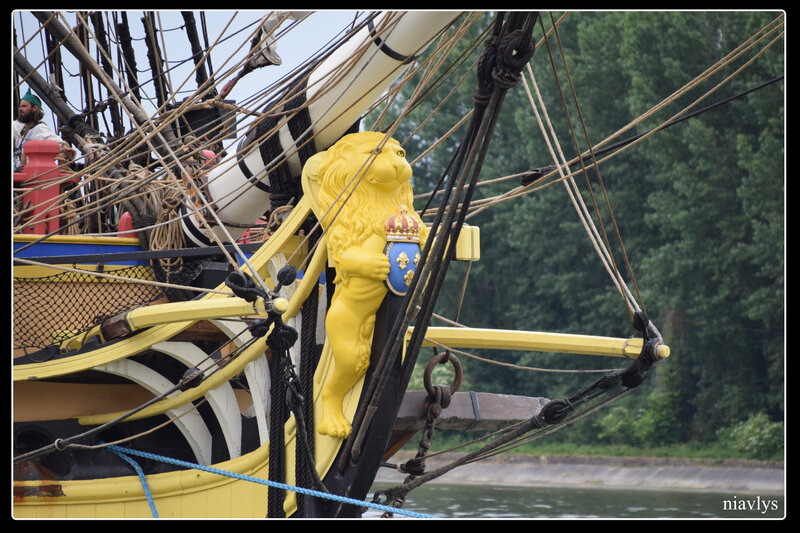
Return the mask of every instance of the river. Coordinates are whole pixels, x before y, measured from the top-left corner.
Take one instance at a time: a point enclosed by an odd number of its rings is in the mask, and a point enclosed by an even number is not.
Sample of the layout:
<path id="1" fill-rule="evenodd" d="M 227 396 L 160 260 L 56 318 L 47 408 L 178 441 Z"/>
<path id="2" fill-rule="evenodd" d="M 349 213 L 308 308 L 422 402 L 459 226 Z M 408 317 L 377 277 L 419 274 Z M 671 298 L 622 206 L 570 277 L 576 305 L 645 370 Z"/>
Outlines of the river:
<path id="1" fill-rule="evenodd" d="M 402 509 L 432 517 L 455 519 L 650 519 L 779 519 L 785 517 L 784 495 L 738 494 L 673 490 L 662 491 L 652 490 L 590 489 L 565 487 L 530 487 L 433 483 L 419 487 L 409 494 Z M 383 482 L 376 484 L 370 492 L 370 499 L 374 492 L 395 485 Z M 369 510 L 363 518 L 380 518 L 380 511 Z M 403 519 L 408 517 L 396 514 L 394 519 Z"/>

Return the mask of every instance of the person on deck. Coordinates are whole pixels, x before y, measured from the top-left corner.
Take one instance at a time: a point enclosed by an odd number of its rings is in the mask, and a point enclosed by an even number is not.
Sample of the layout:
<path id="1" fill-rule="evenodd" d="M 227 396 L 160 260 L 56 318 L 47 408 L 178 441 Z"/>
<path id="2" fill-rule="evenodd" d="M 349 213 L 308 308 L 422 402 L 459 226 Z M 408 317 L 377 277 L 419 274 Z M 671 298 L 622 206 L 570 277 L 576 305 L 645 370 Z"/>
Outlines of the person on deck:
<path id="1" fill-rule="evenodd" d="M 71 162 L 75 156 L 75 150 L 67 143 L 52 131 L 42 120 L 44 114 L 40 100 L 30 90 L 21 98 L 18 110 L 18 118 L 12 122 L 12 134 L 14 150 L 14 171 L 19 173 L 27 162 L 22 148 L 28 140 L 51 140 L 59 142 L 61 149 L 60 156 Z"/>

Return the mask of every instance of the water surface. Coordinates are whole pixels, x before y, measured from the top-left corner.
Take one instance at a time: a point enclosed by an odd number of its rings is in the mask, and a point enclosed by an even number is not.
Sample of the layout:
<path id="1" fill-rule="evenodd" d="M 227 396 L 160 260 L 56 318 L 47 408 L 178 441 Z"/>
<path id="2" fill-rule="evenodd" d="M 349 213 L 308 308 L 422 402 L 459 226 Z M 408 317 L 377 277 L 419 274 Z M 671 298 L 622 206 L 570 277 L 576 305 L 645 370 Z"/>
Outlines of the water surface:
<path id="1" fill-rule="evenodd" d="M 783 495 L 727 494 L 702 492 L 600 489 L 455 485 L 436 483 L 421 486 L 409 494 L 403 509 L 439 518 L 486 519 L 571 519 L 592 518 L 647 519 L 662 518 L 709 519 L 748 518 L 757 519 L 782 518 L 785 512 Z M 376 483 L 369 495 L 370 500 L 374 492 L 395 485 L 387 483 Z M 364 518 L 377 518 L 382 513 L 372 510 L 364 514 Z M 395 519 L 406 518 L 396 514 Z"/>

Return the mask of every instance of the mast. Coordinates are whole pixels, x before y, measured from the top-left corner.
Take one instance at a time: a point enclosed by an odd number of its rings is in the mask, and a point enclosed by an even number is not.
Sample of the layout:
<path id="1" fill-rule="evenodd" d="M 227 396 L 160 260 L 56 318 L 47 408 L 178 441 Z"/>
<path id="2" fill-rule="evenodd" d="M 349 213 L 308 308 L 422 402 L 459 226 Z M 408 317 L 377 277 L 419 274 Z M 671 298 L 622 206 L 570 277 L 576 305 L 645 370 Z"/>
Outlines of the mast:
<path id="1" fill-rule="evenodd" d="M 137 64 L 135 55 L 132 44 L 132 39 L 128 23 L 127 12 L 121 11 L 121 22 L 116 23 L 117 33 L 118 38 L 121 44 L 124 62 L 124 64 L 119 67 L 124 68 L 130 89 L 132 94 L 137 101 L 141 101 L 139 89 L 139 84 L 137 76 Z"/>
<path id="2" fill-rule="evenodd" d="M 84 91 L 85 105 L 83 112 L 86 116 L 90 127 L 97 129 L 97 114 L 95 106 L 95 100 L 92 82 L 92 77 L 87 63 L 80 62 L 80 76 Z M 85 50 L 89 51 L 89 39 L 87 26 L 80 24 L 75 28 L 81 45 Z M 86 13 L 79 14 L 79 17 L 86 19 Z"/>
<path id="3" fill-rule="evenodd" d="M 259 140 L 260 131 L 269 131 L 262 127 L 254 126 L 240 144 L 236 153 L 231 154 L 209 173 L 207 191 L 209 203 L 215 205 L 218 218 L 226 227 L 212 229 L 217 238 L 227 243 L 229 234 L 234 240 L 270 208 L 272 196 L 276 193 L 278 171 L 297 180 L 301 173 L 302 161 L 297 147 L 312 137 L 316 145 L 305 144 L 310 153 L 325 149 L 341 137 L 400 75 L 405 64 L 415 55 L 420 53 L 435 36 L 460 16 L 460 12 L 385 12 L 351 38 L 330 56 L 312 70 L 305 85 L 289 103 L 270 110 L 271 114 L 283 114 L 278 132 L 265 140 Z M 199 246 L 210 246 L 214 241 L 213 235 L 192 216 L 182 216 L 181 221 L 187 241 Z M 308 101 L 306 121 L 313 126 L 308 130 L 302 126 L 298 132 L 289 107 L 298 100 Z M 181 215 L 187 215 L 186 207 L 181 207 Z M 353 64 L 352 58 L 360 54 L 359 60 Z M 332 88 L 322 88 L 335 81 Z M 347 72 L 342 72 L 344 65 L 348 65 Z M 359 54 L 366 44 L 366 52 Z"/>
<path id="4" fill-rule="evenodd" d="M 45 41 L 49 60 L 48 61 L 49 81 L 51 86 L 55 86 L 62 100 L 64 95 L 63 87 L 64 87 L 60 48 L 53 38 L 51 34 L 45 31 Z M 59 116 L 59 127 L 64 123 Z"/>
<path id="5" fill-rule="evenodd" d="M 53 12 L 45 11 L 35 11 L 31 13 L 45 26 L 45 30 L 51 32 L 56 40 L 62 43 L 76 58 L 83 65 L 104 85 L 128 112 L 130 112 L 137 124 L 142 125 L 149 123 L 149 116 L 137 103 L 132 100 L 128 93 L 117 85 L 105 72 L 90 55 L 86 48 L 82 46 L 75 34 L 61 24 Z M 175 139 L 171 129 L 165 128 L 154 140 L 156 149 L 162 151 L 164 143 L 159 140 L 162 136 L 167 143 Z"/>
<path id="6" fill-rule="evenodd" d="M 201 46 L 193 12 L 189 11 L 182 11 L 181 14 L 184 20 L 186 33 L 190 43 L 194 64 L 198 67 L 196 71 L 196 80 L 198 88 L 203 87 L 209 79 L 203 59 L 203 51 Z M 217 93 L 216 88 L 212 87 L 203 99 L 214 97 Z"/>
<path id="7" fill-rule="evenodd" d="M 90 16 L 95 29 L 95 34 L 98 48 L 106 53 L 101 56 L 101 64 L 108 77 L 113 79 L 114 71 L 109 58 L 111 52 L 103 19 L 103 12 L 93 12 Z M 113 133 L 114 137 L 120 137 L 124 132 L 122 120 L 118 104 L 111 97 L 111 91 L 107 89 L 110 101 L 108 103 L 112 119 Z"/>
<path id="8" fill-rule="evenodd" d="M 148 51 L 147 55 L 149 62 L 152 75 L 152 80 L 156 90 L 156 97 L 158 108 L 163 109 L 164 104 L 168 98 L 168 91 L 164 79 L 163 61 L 160 48 L 156 36 L 154 17 L 152 12 L 146 12 L 141 20 L 145 31 L 145 41 Z"/>

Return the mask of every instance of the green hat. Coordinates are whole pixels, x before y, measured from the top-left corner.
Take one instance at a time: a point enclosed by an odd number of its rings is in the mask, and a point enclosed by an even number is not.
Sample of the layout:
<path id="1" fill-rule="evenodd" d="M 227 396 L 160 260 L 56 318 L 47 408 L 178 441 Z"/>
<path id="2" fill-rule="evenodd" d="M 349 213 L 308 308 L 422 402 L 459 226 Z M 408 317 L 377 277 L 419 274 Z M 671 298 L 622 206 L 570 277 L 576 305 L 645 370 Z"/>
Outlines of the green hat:
<path id="1" fill-rule="evenodd" d="M 29 88 L 27 92 L 22 98 L 22 100 L 25 100 L 41 109 L 42 106 L 40 101 L 39 98 L 32 94 L 30 89 Z"/>

